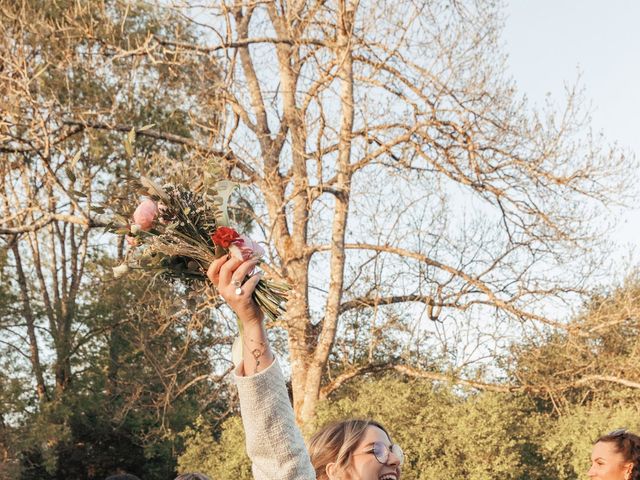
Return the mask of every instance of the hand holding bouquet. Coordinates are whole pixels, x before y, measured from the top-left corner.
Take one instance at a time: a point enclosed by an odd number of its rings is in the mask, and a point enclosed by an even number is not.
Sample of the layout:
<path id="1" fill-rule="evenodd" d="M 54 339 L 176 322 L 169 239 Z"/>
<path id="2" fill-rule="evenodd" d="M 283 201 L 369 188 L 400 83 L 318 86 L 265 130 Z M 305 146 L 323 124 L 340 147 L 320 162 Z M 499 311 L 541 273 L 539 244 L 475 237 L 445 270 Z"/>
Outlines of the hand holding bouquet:
<path id="1" fill-rule="evenodd" d="M 131 268 L 156 272 L 174 279 L 189 281 L 205 279 L 207 268 L 215 259 L 227 255 L 242 263 L 252 259 L 252 269 L 239 278 L 233 278 L 236 295 L 243 295 L 243 282 L 256 282 L 253 296 L 258 306 L 271 320 L 275 320 L 285 312 L 284 305 L 288 288 L 285 284 L 261 278 L 261 273 L 254 275 L 253 269 L 259 265 L 265 252 L 259 244 L 229 227 L 226 205 L 231 190 L 223 184 L 221 189 L 213 192 L 195 193 L 181 186 L 169 185 L 162 187 L 143 177 L 139 185 L 146 197 L 136 208 L 130 221 L 119 215 L 120 225 L 111 225 L 111 231 L 126 235 L 127 242 L 131 247 L 123 264 L 113 269 L 116 277 L 124 274 Z"/>

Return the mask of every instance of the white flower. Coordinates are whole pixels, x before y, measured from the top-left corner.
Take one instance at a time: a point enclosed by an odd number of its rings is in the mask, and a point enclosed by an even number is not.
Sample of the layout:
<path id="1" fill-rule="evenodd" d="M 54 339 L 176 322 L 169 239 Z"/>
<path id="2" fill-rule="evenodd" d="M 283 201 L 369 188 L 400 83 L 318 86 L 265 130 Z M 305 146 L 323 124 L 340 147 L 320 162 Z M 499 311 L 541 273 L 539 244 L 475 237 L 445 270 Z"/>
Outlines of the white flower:
<path id="1" fill-rule="evenodd" d="M 264 256 L 265 252 L 262 246 L 258 243 L 246 236 L 242 235 L 229 246 L 229 252 L 231 256 L 240 260 L 245 261 L 253 257 L 259 258 Z"/>
<path id="2" fill-rule="evenodd" d="M 112 268 L 113 272 L 114 278 L 119 278 L 123 276 L 128 273 L 129 269 L 128 264 L 124 263 L 120 265 Z"/>
<path id="3" fill-rule="evenodd" d="M 130 230 L 133 235 L 134 235 L 138 233 L 141 229 L 140 229 L 139 225 L 135 224 L 132 224 Z"/>

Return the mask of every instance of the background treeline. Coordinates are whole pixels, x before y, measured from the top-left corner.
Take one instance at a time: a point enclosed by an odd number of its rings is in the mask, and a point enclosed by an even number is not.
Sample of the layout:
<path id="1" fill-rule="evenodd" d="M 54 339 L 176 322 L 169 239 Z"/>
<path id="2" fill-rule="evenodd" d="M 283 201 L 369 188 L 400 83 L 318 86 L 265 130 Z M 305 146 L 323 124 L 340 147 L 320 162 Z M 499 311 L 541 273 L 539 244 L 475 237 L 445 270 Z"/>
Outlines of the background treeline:
<path id="1" fill-rule="evenodd" d="M 572 324 L 601 324 L 605 314 L 610 327 L 598 330 L 598 334 L 570 345 L 559 335 L 549 335 L 529 344 L 515 343 L 502 368 L 512 379 L 481 390 L 444 382 L 385 373 L 364 375 L 340 388 L 318 406 L 314 427 L 332 419 L 356 416 L 375 418 L 389 426 L 397 442 L 405 448 L 408 458 L 404 474 L 407 479 L 448 478 L 581 479 L 588 464 L 591 441 L 603 432 L 619 427 L 640 430 L 640 397 L 636 389 L 608 384 L 594 390 L 574 382 L 572 372 L 595 368 L 602 362 L 630 369 L 630 377 L 640 381 L 640 287 L 634 281 L 607 296 L 594 300 Z M 177 357 L 175 351 L 184 348 L 187 318 L 161 328 L 148 321 L 138 321 L 129 313 L 138 309 L 147 284 L 135 282 L 122 289 L 122 283 L 98 287 L 94 303 L 80 309 L 96 321 L 119 323 L 77 370 L 72 384 L 57 401 L 39 405 L 32 393 L 32 383 L 17 364 L 5 357 L 1 378 L 3 423 L 0 440 L 4 458 L 3 474 L 13 478 L 36 479 L 73 478 L 101 478 L 119 467 L 147 479 L 169 479 L 178 471 L 202 471 L 214 478 L 252 478 L 232 387 L 226 379 L 217 383 L 212 379 L 173 399 L 165 400 L 166 385 L 159 371 L 184 369 L 183 375 L 192 379 L 209 368 L 196 360 L 205 357 L 206 334 Z M 4 288 L 1 305 L 4 313 L 12 308 L 11 296 Z M 176 292 L 158 291 L 154 292 L 155 302 Z M 533 377 L 538 389 L 517 387 Z M 559 375 L 566 386 L 563 390 L 547 388 L 543 385 L 557 385 Z"/>
<path id="2" fill-rule="evenodd" d="M 569 90 L 561 111 L 532 109 L 505 73 L 500 47 L 501 7 L 496 2 L 433 0 L 214 2 L 123 0 L 0 0 L 0 477 L 28 479 L 100 479 L 121 468 L 148 480 L 173 478 L 177 470 L 202 470 L 215 478 L 250 478 L 231 379 L 230 346 L 237 331 L 233 317 L 206 286 L 168 284 L 160 278 L 136 273 L 115 280 L 111 269 L 126 258 L 125 241 L 103 231 L 115 212 L 131 213 L 140 198 L 127 180 L 141 175 L 186 185 L 196 192 L 222 178 L 240 184 L 231 212 L 239 229 L 266 243 L 269 274 L 293 287 L 287 318 L 267 325 L 277 351 L 290 370 L 293 404 L 299 423 L 308 433 L 327 419 L 354 415 L 371 416 L 387 424 L 409 455 L 405 478 L 578 478 L 583 471 L 590 441 L 600 432 L 621 426 L 638 429 L 640 379 L 639 286 L 633 273 L 623 286 L 605 284 L 596 295 L 592 286 L 606 276 L 607 241 L 604 217 L 630 193 L 638 171 L 636 158 L 592 133 L 577 89 Z"/>
<path id="3" fill-rule="evenodd" d="M 374 375 L 354 381 L 320 404 L 315 425 L 336 419 L 357 416 L 377 419 L 391 430 L 394 441 L 402 445 L 408 455 L 402 478 L 415 480 L 462 478 L 478 480 L 505 478 L 510 479 L 582 479 L 589 467 L 592 443 L 599 435 L 623 426 L 637 432 L 640 428 L 640 394 L 632 388 L 605 386 L 596 390 L 573 384 L 571 378 L 575 370 L 596 368 L 599 363 L 615 364 L 632 370 L 637 383 L 640 378 L 640 289 L 636 281 L 604 298 L 595 299 L 572 324 L 601 324 L 604 314 L 610 327 L 599 330 L 598 335 L 568 346 L 560 336 L 551 335 L 526 345 L 514 345 L 504 367 L 514 379 L 524 379 L 534 376 L 541 387 L 535 391 L 516 387 L 494 388 L 490 391 L 458 387 L 447 383 L 390 375 Z M 241 422 L 237 416 L 223 422 L 220 431 L 214 431 L 205 423 L 198 422 L 185 432 L 186 448 L 178 460 L 183 471 L 200 469 L 216 478 L 251 478 L 249 462 L 242 448 L 244 440 Z M 552 393 L 543 386 L 555 384 L 559 375 L 568 385 L 564 391 Z"/>

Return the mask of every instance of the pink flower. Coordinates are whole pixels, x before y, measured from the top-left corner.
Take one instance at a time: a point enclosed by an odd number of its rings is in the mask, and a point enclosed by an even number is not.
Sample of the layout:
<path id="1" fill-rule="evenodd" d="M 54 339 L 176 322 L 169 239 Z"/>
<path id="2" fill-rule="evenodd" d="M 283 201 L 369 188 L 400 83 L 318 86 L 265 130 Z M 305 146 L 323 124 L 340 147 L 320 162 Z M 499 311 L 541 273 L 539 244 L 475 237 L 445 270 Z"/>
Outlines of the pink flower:
<path id="1" fill-rule="evenodd" d="M 133 214 L 133 222 L 143 231 L 147 231 L 151 229 L 159 212 L 156 202 L 150 199 L 146 199 L 140 203 Z"/>
<path id="2" fill-rule="evenodd" d="M 253 257 L 262 257 L 265 253 L 263 247 L 258 243 L 252 240 L 248 237 L 244 235 L 241 235 L 233 241 L 229 247 L 229 252 L 232 257 L 245 261 Z"/>
<path id="3" fill-rule="evenodd" d="M 138 239 L 135 237 L 128 235 L 126 235 L 125 238 L 128 245 L 134 247 L 138 245 Z"/>

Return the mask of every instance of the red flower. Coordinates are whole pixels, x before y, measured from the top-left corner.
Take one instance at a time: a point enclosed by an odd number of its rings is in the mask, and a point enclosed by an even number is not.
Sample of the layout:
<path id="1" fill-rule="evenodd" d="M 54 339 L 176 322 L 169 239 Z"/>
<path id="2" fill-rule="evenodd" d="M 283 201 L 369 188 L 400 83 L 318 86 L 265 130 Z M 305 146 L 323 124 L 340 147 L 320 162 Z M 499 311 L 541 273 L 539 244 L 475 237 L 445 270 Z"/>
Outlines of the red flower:
<path id="1" fill-rule="evenodd" d="M 217 228 L 215 232 L 210 236 L 214 244 L 224 248 L 228 248 L 235 240 L 239 239 L 240 235 L 232 228 L 222 226 Z"/>

